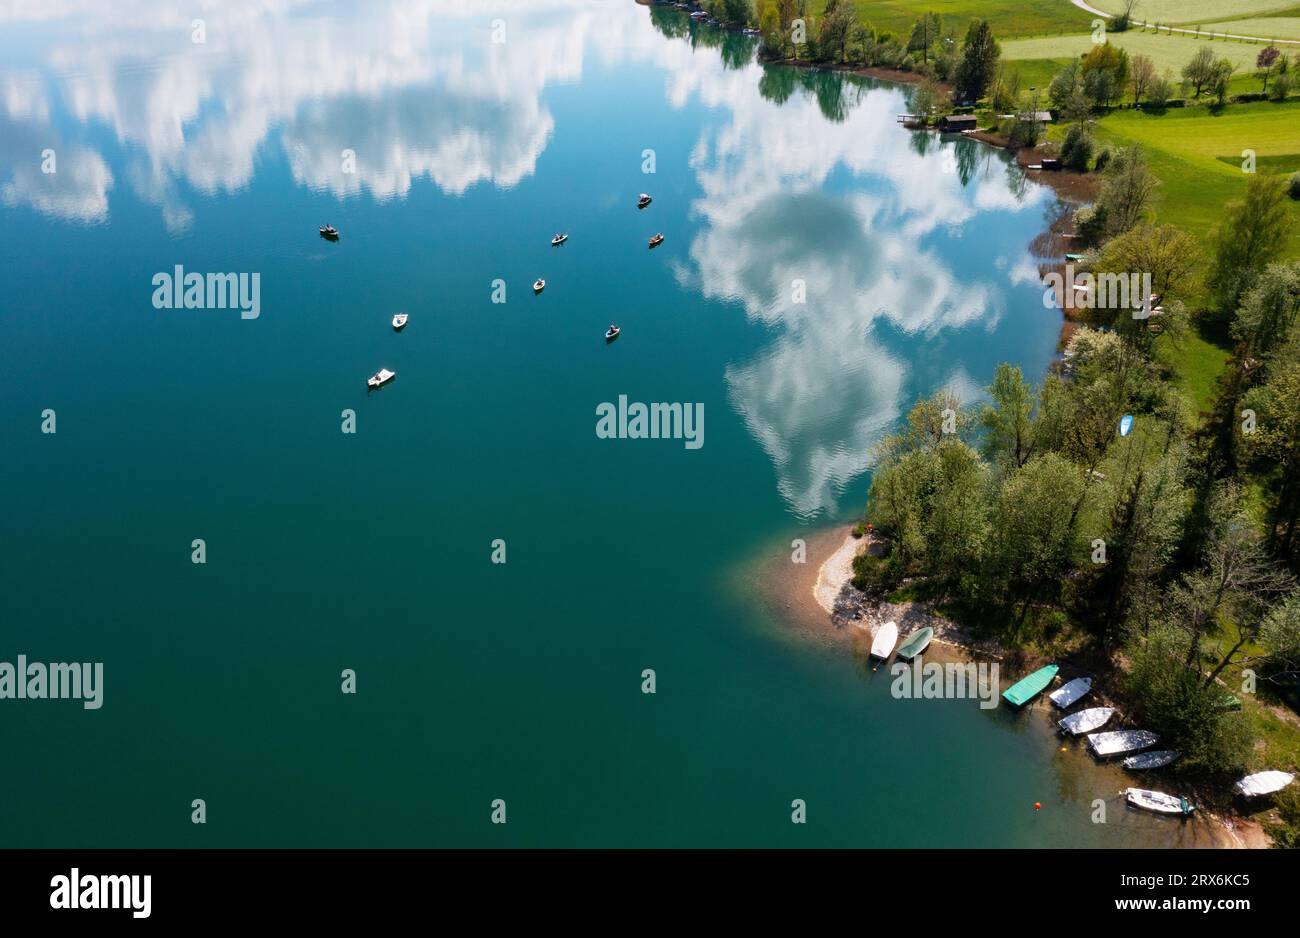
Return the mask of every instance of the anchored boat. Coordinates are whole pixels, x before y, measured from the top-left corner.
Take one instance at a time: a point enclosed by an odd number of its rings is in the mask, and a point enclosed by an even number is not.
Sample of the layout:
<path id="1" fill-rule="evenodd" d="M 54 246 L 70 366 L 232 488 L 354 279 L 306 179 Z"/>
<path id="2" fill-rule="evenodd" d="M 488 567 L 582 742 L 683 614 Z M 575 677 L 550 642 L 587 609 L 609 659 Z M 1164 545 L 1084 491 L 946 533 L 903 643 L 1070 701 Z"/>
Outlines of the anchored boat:
<path id="1" fill-rule="evenodd" d="M 568 239 L 568 235 L 557 233 L 553 237 L 551 242 L 552 246 L 558 246 L 564 243 Z"/>
<path id="2" fill-rule="evenodd" d="M 1027 703 L 1049 686 L 1059 670 L 1059 665 L 1053 664 L 1039 669 L 1016 683 L 1002 693 L 1002 697 L 1013 705 L 1019 707 Z"/>
<path id="3" fill-rule="evenodd" d="M 607 342 L 613 341 L 619 335 L 621 331 L 620 327 L 612 323 L 605 334 L 605 338 Z"/>
<path id="4" fill-rule="evenodd" d="M 1090 692 L 1093 680 L 1089 677 L 1081 677 L 1070 681 L 1050 694 L 1049 698 L 1056 707 L 1064 709 L 1072 705 Z"/>
<path id="5" fill-rule="evenodd" d="M 933 639 L 934 630 L 930 627 L 925 627 L 912 633 L 899 647 L 897 653 L 899 657 L 905 660 L 911 660 L 924 651 Z"/>
<path id="6" fill-rule="evenodd" d="M 1058 721 L 1058 725 L 1065 731 L 1075 736 L 1096 731 L 1108 722 L 1115 712 L 1113 708 L 1103 707 L 1086 709 L 1070 715 Z"/>
<path id="7" fill-rule="evenodd" d="M 1095 754 L 1102 757 L 1111 756 L 1148 749 L 1159 741 L 1158 735 L 1152 732 L 1143 730 L 1121 730 L 1092 734 L 1087 737 L 1088 744 Z"/>
<path id="8" fill-rule="evenodd" d="M 395 372 L 385 368 L 381 368 L 375 375 L 368 379 L 367 384 L 370 390 L 376 389 L 392 381 L 396 377 Z"/>
<path id="9" fill-rule="evenodd" d="M 1160 768 L 1169 765 L 1178 758 L 1179 753 L 1175 751 L 1162 750 L 1146 752 L 1126 758 L 1121 762 L 1124 768 L 1136 771 Z"/>
<path id="10" fill-rule="evenodd" d="M 399 332 L 406 326 L 409 316 L 405 313 L 399 313 L 394 316 L 392 320 L 392 326 L 394 330 Z"/>
<path id="11" fill-rule="evenodd" d="M 892 652 L 897 641 L 898 629 L 896 622 L 890 621 L 883 624 L 877 631 L 872 642 L 870 656 L 884 660 L 888 658 Z"/>
<path id="12" fill-rule="evenodd" d="M 1125 792 L 1128 803 L 1137 807 L 1159 813 L 1174 814 L 1185 816 L 1190 815 L 1195 809 L 1186 798 L 1173 796 L 1162 792 L 1133 788 L 1128 788 Z"/>
<path id="13" fill-rule="evenodd" d="M 319 226 L 319 232 L 322 237 L 331 240 L 337 240 L 339 235 L 338 230 L 331 225 L 327 225 Z"/>
<path id="14" fill-rule="evenodd" d="M 652 200 L 651 196 L 642 192 L 638 199 L 637 206 L 642 209 L 649 205 Z"/>
<path id="15" fill-rule="evenodd" d="M 1233 786 L 1238 793 L 1248 797 L 1255 797 L 1274 793 L 1284 788 L 1294 780 L 1294 775 L 1289 773 L 1275 770 L 1248 775 Z"/>
<path id="16" fill-rule="evenodd" d="M 664 236 L 660 233 L 653 236 L 649 239 L 649 247 L 653 248 L 663 242 Z"/>
<path id="17" fill-rule="evenodd" d="M 534 282 L 533 287 L 535 294 L 539 294 L 545 287 L 546 283 L 544 279 L 539 278 Z"/>

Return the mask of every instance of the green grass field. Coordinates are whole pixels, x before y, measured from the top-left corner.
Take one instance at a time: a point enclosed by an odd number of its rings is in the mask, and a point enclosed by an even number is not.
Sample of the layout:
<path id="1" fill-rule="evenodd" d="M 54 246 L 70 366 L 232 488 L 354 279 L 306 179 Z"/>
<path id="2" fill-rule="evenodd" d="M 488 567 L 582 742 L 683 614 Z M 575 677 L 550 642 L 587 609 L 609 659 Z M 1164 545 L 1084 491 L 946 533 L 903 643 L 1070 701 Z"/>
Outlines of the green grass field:
<path id="1" fill-rule="evenodd" d="M 1208 45 L 1217 57 L 1226 57 L 1240 70 L 1253 72 L 1254 64 L 1262 45 L 1240 41 L 1199 39 L 1189 36 L 1131 30 L 1123 33 L 1108 33 L 1108 41 L 1126 50 L 1130 56 L 1141 54 L 1151 58 L 1159 71 L 1174 70 L 1175 74 L 1204 46 Z M 1067 59 L 1087 53 L 1094 45 L 1089 34 L 1012 40 L 1002 43 L 1002 54 L 1007 60 Z"/>
<path id="2" fill-rule="evenodd" d="M 1097 136 L 1100 143 L 1116 146 L 1141 145 L 1161 182 L 1156 213 L 1159 220 L 1179 225 L 1203 238 L 1219 220 L 1223 203 L 1239 197 L 1245 184 L 1241 152 L 1252 148 L 1270 171 L 1280 171 L 1273 158 L 1300 154 L 1300 100 L 1284 104 L 1260 103 L 1233 105 L 1217 113 L 1206 106 L 1171 110 L 1161 116 L 1132 110 L 1117 111 L 1098 122 Z M 1289 253 L 1300 257 L 1300 203 L 1291 203 L 1295 222 L 1289 244 Z"/>
<path id="3" fill-rule="evenodd" d="M 914 22 L 925 12 L 940 14 L 954 27 L 958 36 L 962 35 L 970 21 L 987 18 L 998 38 L 1078 32 L 1089 29 L 1092 17 L 1066 0 L 853 0 L 862 20 L 879 29 L 887 29 L 906 38 Z M 826 0 L 812 0 L 810 6 L 815 14 L 820 14 Z"/>
<path id="4" fill-rule="evenodd" d="M 1246 16 L 1285 10 L 1296 7 L 1294 0 L 1138 0 L 1133 15 L 1138 21 L 1174 24 L 1205 22 L 1226 17 L 1242 18 Z M 1089 0 L 1089 4 L 1095 8 L 1113 14 L 1123 12 L 1125 5 L 1124 0 Z"/>
<path id="5" fill-rule="evenodd" d="M 1212 23 L 1206 27 L 1216 32 L 1258 36 L 1281 40 L 1300 40 L 1300 16 L 1286 17 L 1259 18 L 1236 20 Z"/>

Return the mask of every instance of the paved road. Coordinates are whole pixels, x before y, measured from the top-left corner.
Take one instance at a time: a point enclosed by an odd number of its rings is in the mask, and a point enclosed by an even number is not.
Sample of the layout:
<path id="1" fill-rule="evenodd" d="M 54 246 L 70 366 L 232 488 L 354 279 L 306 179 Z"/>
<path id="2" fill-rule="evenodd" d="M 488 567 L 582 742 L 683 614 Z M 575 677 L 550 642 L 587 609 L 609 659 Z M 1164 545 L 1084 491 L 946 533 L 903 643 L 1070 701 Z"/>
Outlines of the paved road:
<path id="1" fill-rule="evenodd" d="M 1300 45 L 1300 40 L 1273 39 L 1269 37 L 1262 37 L 1223 33 L 1219 33 L 1215 35 L 1228 38 L 1267 42 L 1272 42 L 1277 44 Z M 1107 19 L 1113 15 L 1097 9 L 1082 0 L 1071 0 L 1072 4 L 1088 13 Z M 1205 30 L 1199 31 L 1185 28 L 1173 27 L 1162 27 L 1173 32 L 1191 35 L 1205 35 Z M 1142 27 L 1149 24 L 1133 19 L 1132 25 Z"/>

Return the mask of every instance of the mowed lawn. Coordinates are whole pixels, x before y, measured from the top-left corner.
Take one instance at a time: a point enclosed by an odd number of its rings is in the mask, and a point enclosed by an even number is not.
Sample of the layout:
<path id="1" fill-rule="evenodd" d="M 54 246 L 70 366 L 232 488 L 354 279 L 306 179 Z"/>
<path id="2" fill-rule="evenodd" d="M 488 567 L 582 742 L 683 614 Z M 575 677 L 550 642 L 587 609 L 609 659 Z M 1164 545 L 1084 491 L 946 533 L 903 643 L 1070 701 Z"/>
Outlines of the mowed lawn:
<path id="1" fill-rule="evenodd" d="M 1171 109 L 1161 116 L 1134 110 L 1121 110 L 1104 117 L 1097 126 L 1098 142 L 1113 146 L 1141 145 L 1155 174 L 1161 179 L 1156 208 L 1158 220 L 1175 224 L 1203 237 L 1221 220 L 1223 204 L 1241 196 L 1247 175 L 1241 169 L 1243 149 L 1255 150 L 1260 168 L 1274 173 L 1300 169 L 1300 101 L 1293 100 L 1283 105 L 1266 102 L 1232 105 L 1217 113 L 1206 107 Z M 1300 201 L 1289 203 L 1294 221 L 1288 247 L 1291 256 L 1300 256 Z"/>
<path id="2" fill-rule="evenodd" d="M 1150 58 L 1160 72 L 1172 69 L 1176 75 L 1201 47 L 1209 46 L 1217 59 L 1227 57 L 1240 72 L 1253 72 L 1256 59 L 1263 45 L 1241 41 L 1200 39 L 1190 36 L 1138 30 L 1130 30 L 1122 33 L 1108 33 L 1107 40 L 1128 52 L 1130 56 L 1141 54 Z M 1093 47 L 1091 34 L 1020 39 L 1001 43 L 1003 57 L 1009 60 L 1067 60 L 1085 54 Z"/>
<path id="3" fill-rule="evenodd" d="M 1229 33 L 1263 37 L 1280 40 L 1300 40 L 1300 15 L 1289 17 L 1266 17 L 1210 23 L 1206 28 L 1217 33 Z M 1279 47 L 1286 49 L 1285 45 Z"/>
<path id="4" fill-rule="evenodd" d="M 1092 16 L 1066 0 L 852 0 L 861 19 L 877 29 L 886 29 L 906 39 L 914 22 L 926 12 L 942 15 L 960 38 L 972 20 L 987 19 L 998 38 L 1068 33 L 1089 29 Z M 820 15 L 826 0 L 812 0 L 810 6 L 814 15 Z"/>
<path id="5" fill-rule="evenodd" d="M 1137 21 L 1176 25 L 1203 22 L 1230 17 L 1244 18 L 1248 16 L 1293 8 L 1300 6 L 1292 0 L 1138 0 L 1133 15 Z M 1090 6 L 1115 15 L 1124 11 L 1126 0 L 1088 0 Z"/>

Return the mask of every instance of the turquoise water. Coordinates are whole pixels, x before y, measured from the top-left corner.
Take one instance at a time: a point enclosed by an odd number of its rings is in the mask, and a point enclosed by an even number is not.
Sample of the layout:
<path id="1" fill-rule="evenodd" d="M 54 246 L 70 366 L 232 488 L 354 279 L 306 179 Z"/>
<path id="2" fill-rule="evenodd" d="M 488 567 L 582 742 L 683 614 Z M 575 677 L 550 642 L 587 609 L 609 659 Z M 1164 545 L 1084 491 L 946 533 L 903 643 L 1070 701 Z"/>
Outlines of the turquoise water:
<path id="1" fill-rule="evenodd" d="M 744 583 L 776 552 L 862 509 L 872 445 L 919 396 L 948 385 L 971 400 L 1003 359 L 1041 375 L 1052 356 L 1060 319 L 1043 308 L 1027 247 L 1054 201 L 996 153 L 965 140 L 914 138 L 894 121 L 908 104 L 900 87 L 757 66 L 747 40 L 688 33 L 677 17 L 627 2 L 558 1 L 522 6 L 309 5 L 284 15 L 232 1 L 207 16 L 205 43 L 192 43 L 190 8 L 18 18 L 0 41 L 0 203 L 6 263 L 0 269 L 4 523 L 2 660 L 103 661 L 103 709 L 66 701 L 0 700 L 4 774 L 0 840 L 7 845 L 693 845 L 1076 846 L 1150 841 L 1173 829 L 1123 814 L 1078 753 L 1055 755 L 1044 715 L 980 711 L 972 701 L 899 702 L 847 655 L 801 642 Z M 179 264 L 189 271 L 259 273 L 260 316 L 246 320 L 232 309 L 154 309 L 152 277 Z M 633 401 L 703 403 L 705 441 L 598 439 L 594 408 L 623 394 Z M 1090 823 L 1091 798 L 1111 798 L 1111 823 Z M 363 381 L 382 366 L 399 377 L 372 395 Z M 808 824 L 790 824 L 792 799 L 808 802 Z M 342 669 L 356 670 L 358 693 L 340 693 Z M 507 825 L 489 823 L 495 798 L 507 801 Z M 207 824 L 190 823 L 192 799 L 206 800 Z M 644 668 L 656 670 L 657 694 L 640 692 Z M 342 230 L 338 244 L 316 237 L 325 221 Z M 205 539 L 207 564 L 191 563 L 193 539 Z M 495 538 L 506 541 L 507 563 L 490 562 Z M 388 326 L 396 311 L 412 314 L 400 336 Z M 40 172 L 44 149 L 56 151 L 57 172 Z M 344 409 L 355 411 L 356 434 L 340 432 Z M 56 412 L 57 433 L 40 432 L 45 409 Z"/>

